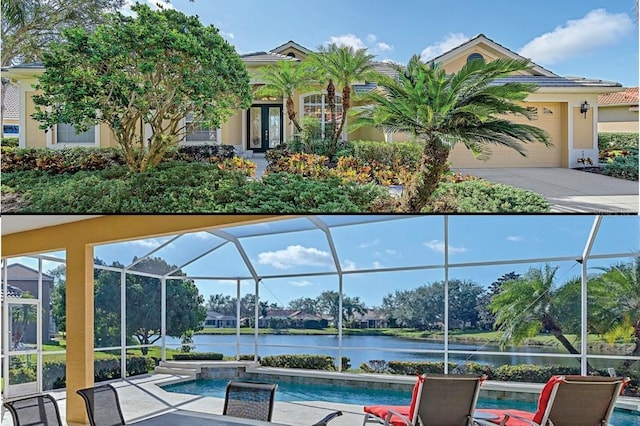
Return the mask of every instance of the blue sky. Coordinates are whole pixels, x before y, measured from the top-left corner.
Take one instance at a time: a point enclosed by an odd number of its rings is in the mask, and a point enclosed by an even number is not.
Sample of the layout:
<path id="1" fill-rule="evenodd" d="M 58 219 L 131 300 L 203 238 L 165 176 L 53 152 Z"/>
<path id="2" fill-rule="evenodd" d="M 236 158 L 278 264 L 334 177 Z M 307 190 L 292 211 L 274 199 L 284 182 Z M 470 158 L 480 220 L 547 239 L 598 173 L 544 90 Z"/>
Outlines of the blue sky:
<path id="1" fill-rule="evenodd" d="M 638 86 L 638 25 L 634 10 L 634 0 L 585 0 L 575 1 L 541 0 L 533 2 L 506 0 L 462 0 L 438 1 L 410 0 L 399 2 L 384 0 L 327 0 L 320 2 L 301 0 L 196 0 L 192 3 L 186 0 L 172 0 L 170 6 L 191 15 L 197 14 L 203 23 L 216 26 L 224 37 L 234 45 L 239 53 L 270 50 L 292 39 L 311 50 L 327 42 L 336 42 L 369 49 L 378 59 L 406 63 L 413 54 L 421 54 L 426 61 L 480 33 L 560 75 L 582 76 L 620 82 L 625 86 Z M 156 4 L 159 0 L 145 0 Z"/>
<path id="2" fill-rule="evenodd" d="M 578 215 L 510 216 L 489 215 L 485 216 L 449 216 L 449 264 L 576 256 L 582 254 L 593 223 L 593 217 Z M 429 265 L 442 265 L 444 261 L 443 216 L 423 216 L 332 228 L 331 232 L 343 270 L 348 272 Z M 269 236 L 244 237 L 246 228 L 229 230 L 237 235 L 260 276 L 335 271 L 327 238 L 304 217 L 293 220 L 281 221 L 253 226 L 250 231 L 286 229 L 298 231 Z M 406 289 L 445 279 L 443 269 L 400 272 L 351 273 L 344 276 L 344 290 L 347 295 L 360 297 L 368 307 L 379 305 L 384 296 L 397 290 Z M 620 254 L 624 256 L 640 250 L 640 216 L 605 216 L 593 248 L 593 254 Z M 261 299 L 285 306 L 292 300 L 301 297 L 315 297 L 325 290 L 337 290 L 338 278 L 334 275 L 317 277 L 292 277 L 264 280 L 261 286 Z M 234 244 L 228 243 L 183 269 L 191 276 L 222 277 L 249 276 Z M 155 254 L 173 264 L 180 265 L 208 250 L 218 247 L 224 241 L 203 231 L 177 239 Z M 135 256 L 141 257 L 170 239 L 164 237 L 145 240 L 100 246 L 95 249 L 94 255 L 110 264 L 115 260 L 128 266 Z M 470 279 L 483 286 L 487 286 L 500 276 L 511 271 L 523 273 L 531 267 L 543 266 L 543 262 L 532 264 L 450 268 L 449 278 Z M 235 280 L 196 280 L 201 293 L 207 297 L 211 294 L 221 293 L 236 296 Z M 552 263 L 559 266 L 556 283 L 561 284 L 580 274 L 580 265 L 573 260 Z M 628 258 L 591 261 L 588 266 L 606 266 Z M 346 220 L 341 216 L 320 216 L 330 225 Z M 254 290 L 253 280 L 242 284 L 242 295 Z M 20 258 L 12 260 L 37 268 L 33 260 Z M 46 271 L 57 265 L 47 261 L 42 268 Z"/>

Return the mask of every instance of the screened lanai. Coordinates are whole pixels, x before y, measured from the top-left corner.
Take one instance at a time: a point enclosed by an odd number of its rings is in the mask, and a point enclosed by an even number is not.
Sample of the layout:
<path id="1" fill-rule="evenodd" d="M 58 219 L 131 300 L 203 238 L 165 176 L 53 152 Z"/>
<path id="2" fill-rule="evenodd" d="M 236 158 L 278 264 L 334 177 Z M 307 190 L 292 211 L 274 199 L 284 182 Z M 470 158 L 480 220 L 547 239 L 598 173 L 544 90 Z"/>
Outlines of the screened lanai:
<path id="1" fill-rule="evenodd" d="M 91 246 L 93 294 L 92 316 L 113 319 L 107 324 L 96 320 L 90 347 L 96 355 L 113 354 L 121 364 L 120 375 L 125 376 L 130 355 L 155 350 L 162 362 L 188 346 L 190 351 L 223 353 L 228 360 L 283 354 L 319 354 L 332 356 L 337 370 L 358 371 L 362 364 L 396 360 L 444 362 L 445 373 L 458 372 L 466 363 L 559 365 L 577 366 L 584 375 L 589 369 L 639 365 L 631 326 L 637 321 L 640 307 L 637 290 L 640 225 L 638 216 L 549 215 L 541 216 L 437 216 L 309 215 L 292 217 L 233 217 L 226 223 L 194 226 L 171 232 L 171 220 L 163 230 L 131 238 L 123 230 L 110 241 L 108 228 Z M 536 288 L 511 316 L 517 319 L 538 315 L 541 309 L 551 310 L 558 327 L 537 326 L 543 343 L 537 346 L 503 338 L 504 333 L 519 333 L 521 329 L 494 324 L 501 311 L 487 309 L 503 282 L 519 279 Z M 8 324 L 10 303 L 16 302 L 10 290 L 12 265 L 21 264 L 35 271 L 40 287 L 44 276 L 54 276 L 58 283 L 71 280 L 60 267 L 70 262 L 68 249 L 3 255 L 3 323 Z M 181 320 L 179 290 L 186 282 L 196 289 L 207 312 L 198 332 L 188 340 L 176 322 Z M 37 387 L 46 389 L 41 370 L 47 359 L 68 359 L 73 344 L 42 350 L 42 342 L 50 338 L 40 331 L 39 341 L 24 347 L 38 359 Z M 12 357 L 21 356 L 20 348 L 10 348 L 10 333 L 3 332 L 3 377 L 8 377 Z M 290 317 L 304 315 L 298 324 L 313 324 L 314 334 L 296 337 Z M 39 310 L 60 303 L 61 292 L 46 301 L 41 287 L 34 296 Z M 375 330 L 411 329 L 404 345 Z M 132 338 L 131 330 L 149 329 L 145 343 Z M 492 339 L 473 343 L 473 334 L 492 333 Z M 567 350 L 556 337 L 559 328 L 574 351 Z M 637 280 L 628 286 L 614 282 L 613 276 Z M 142 308 L 159 313 L 142 317 L 137 312 Z M 130 218 L 132 227 L 140 226 L 140 217 Z M 108 291 L 101 293 L 97 289 L 108 284 Z M 126 226 L 127 218 L 122 216 L 119 226 Z M 68 287 L 65 306 L 70 306 Z M 180 216 L 173 219 L 179 229 Z M 238 224 L 232 218 L 249 222 Z"/>

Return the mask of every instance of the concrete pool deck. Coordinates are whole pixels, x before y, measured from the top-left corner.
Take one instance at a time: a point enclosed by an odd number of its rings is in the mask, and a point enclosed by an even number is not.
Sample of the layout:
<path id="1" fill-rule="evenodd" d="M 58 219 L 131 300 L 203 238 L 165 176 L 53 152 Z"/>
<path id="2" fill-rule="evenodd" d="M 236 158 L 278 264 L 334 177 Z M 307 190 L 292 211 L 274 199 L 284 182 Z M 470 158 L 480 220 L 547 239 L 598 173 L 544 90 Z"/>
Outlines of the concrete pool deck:
<path id="1" fill-rule="evenodd" d="M 154 374 L 137 376 L 124 380 L 116 380 L 108 382 L 117 388 L 125 420 L 129 423 L 178 409 L 217 414 L 223 413 L 224 398 L 218 398 L 176 393 L 165 391 L 161 386 L 182 381 L 193 380 L 193 376 L 187 375 Z M 343 416 L 336 418 L 330 422 L 330 426 L 351 426 L 361 424 L 363 419 L 362 405 L 343 404 L 314 401 L 292 402 L 276 401 L 272 420 L 277 423 L 283 423 L 295 426 L 309 426 L 331 412 L 338 410 L 343 411 Z M 487 381 L 483 386 L 487 391 L 491 388 L 499 388 L 503 390 L 511 389 L 515 391 L 526 386 L 529 391 L 538 393 L 542 385 L 491 382 Z M 64 389 L 48 392 L 57 399 L 59 405 L 63 422 L 65 422 L 66 404 L 66 395 Z M 4 410 L 2 418 L 1 426 L 13 426 L 10 414 Z M 637 400 L 630 398 L 621 398 L 618 403 L 619 408 L 627 399 L 639 409 Z"/>

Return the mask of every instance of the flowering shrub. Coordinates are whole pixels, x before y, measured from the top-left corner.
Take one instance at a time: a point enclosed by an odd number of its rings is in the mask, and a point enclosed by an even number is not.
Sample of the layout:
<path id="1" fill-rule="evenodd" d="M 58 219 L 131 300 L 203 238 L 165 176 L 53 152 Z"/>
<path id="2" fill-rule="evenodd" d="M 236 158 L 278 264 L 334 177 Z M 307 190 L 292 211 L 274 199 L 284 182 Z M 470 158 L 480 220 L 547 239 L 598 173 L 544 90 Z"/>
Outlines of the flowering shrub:
<path id="1" fill-rule="evenodd" d="M 210 162 L 216 164 L 219 169 L 222 170 L 240 171 L 246 176 L 251 177 L 255 175 L 255 171 L 257 167 L 257 164 L 251 161 L 239 157 L 225 158 L 221 159 L 215 156 L 210 158 Z"/>

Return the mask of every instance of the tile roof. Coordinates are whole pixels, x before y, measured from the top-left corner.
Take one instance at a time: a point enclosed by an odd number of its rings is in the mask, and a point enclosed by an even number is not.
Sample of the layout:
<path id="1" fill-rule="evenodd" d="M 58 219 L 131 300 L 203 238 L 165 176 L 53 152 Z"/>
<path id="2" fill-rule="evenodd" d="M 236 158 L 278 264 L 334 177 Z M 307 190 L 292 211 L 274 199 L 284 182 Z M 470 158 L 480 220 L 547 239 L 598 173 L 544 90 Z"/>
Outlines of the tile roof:
<path id="1" fill-rule="evenodd" d="M 546 76 L 532 76 L 515 75 L 497 79 L 492 82 L 492 85 L 501 85 L 509 82 L 528 83 L 533 83 L 541 87 L 554 87 L 577 88 L 598 87 L 596 88 L 611 87 L 621 87 L 621 84 L 616 82 L 596 79 L 592 79 L 580 77 L 562 77 L 558 76 L 554 77 Z"/>
<path id="2" fill-rule="evenodd" d="M 631 87 L 619 92 L 608 93 L 599 95 L 598 100 L 598 105 L 638 105 L 639 102 L 638 87 Z"/>
<path id="3" fill-rule="evenodd" d="M 289 41 L 278 46 L 270 50 L 270 52 L 278 53 L 279 51 L 283 50 L 288 47 L 292 47 L 297 49 L 301 51 L 306 54 L 307 53 L 311 52 L 311 50 L 307 48 L 292 40 L 289 40 Z"/>
<path id="4" fill-rule="evenodd" d="M 24 292 L 19 288 L 11 285 L 7 285 L 7 293 L 9 298 L 20 298 Z M 0 287 L 0 301 L 4 301 L 4 289 Z"/>
<path id="5" fill-rule="evenodd" d="M 19 118 L 20 94 L 18 85 L 13 84 L 9 84 L 4 87 L 4 93 L 5 97 L 4 104 L 5 108 L 3 116 L 3 120 L 8 119 L 18 120 Z"/>

